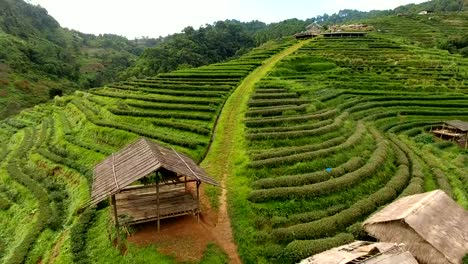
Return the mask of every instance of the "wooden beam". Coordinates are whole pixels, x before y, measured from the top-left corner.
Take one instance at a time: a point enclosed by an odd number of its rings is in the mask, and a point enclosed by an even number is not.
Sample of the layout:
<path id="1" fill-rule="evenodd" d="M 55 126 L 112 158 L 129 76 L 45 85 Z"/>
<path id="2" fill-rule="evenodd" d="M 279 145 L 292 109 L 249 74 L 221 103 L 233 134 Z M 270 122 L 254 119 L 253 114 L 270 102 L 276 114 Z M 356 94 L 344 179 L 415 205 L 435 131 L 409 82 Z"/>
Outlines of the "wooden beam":
<path id="1" fill-rule="evenodd" d="M 468 132 L 466 133 L 465 142 L 465 149 L 467 149 L 468 145 Z"/>
<path id="2" fill-rule="evenodd" d="M 159 182 L 157 182 L 156 185 L 157 202 L 157 232 L 161 231 L 160 230 L 160 209 L 159 192 Z"/>
<path id="3" fill-rule="evenodd" d="M 201 208 L 200 207 L 200 202 L 199 187 L 201 183 L 202 182 L 198 182 L 196 183 L 197 187 L 197 202 L 198 208 L 197 219 L 197 223 L 199 223 L 200 215 Z"/>
<path id="4" fill-rule="evenodd" d="M 115 222 L 115 226 L 117 231 L 117 244 L 119 248 L 120 246 L 120 227 L 118 217 L 117 207 L 116 203 L 115 194 L 111 196 L 111 202 L 113 209 L 114 218 Z"/>

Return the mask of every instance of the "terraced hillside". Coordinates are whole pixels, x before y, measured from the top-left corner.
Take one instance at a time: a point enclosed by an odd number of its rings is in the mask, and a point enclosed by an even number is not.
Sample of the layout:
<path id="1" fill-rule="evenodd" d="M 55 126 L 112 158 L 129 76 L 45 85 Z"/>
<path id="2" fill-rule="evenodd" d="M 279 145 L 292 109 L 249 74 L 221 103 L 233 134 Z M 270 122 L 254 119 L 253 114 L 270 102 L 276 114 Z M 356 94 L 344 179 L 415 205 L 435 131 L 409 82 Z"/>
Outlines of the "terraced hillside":
<path id="1" fill-rule="evenodd" d="M 432 126 L 446 119 L 468 120 L 468 60 L 443 51 L 404 44 L 400 40 L 376 33 L 365 38 L 341 39 L 319 38 L 295 44 L 290 40 L 272 42 L 240 58 L 225 63 L 174 72 L 147 79 L 136 79 L 56 99 L 54 104 L 39 105 L 0 123 L 0 261 L 7 263 L 103 263 L 112 261 L 118 263 L 175 263 L 173 259 L 159 254 L 152 248 L 138 248 L 128 243 L 125 257 L 111 244 L 116 235 L 111 226 L 108 207 L 104 204 L 94 209 L 82 207 L 88 200 L 93 165 L 137 137 L 143 136 L 186 153 L 201 162 L 208 153 L 208 162 L 222 168 L 212 176 L 221 178 L 226 187 L 229 213 L 240 256 L 244 263 L 292 263 L 304 257 L 362 237 L 360 222 L 379 208 L 401 196 L 441 188 L 468 209 L 468 153 L 450 142 L 439 141 L 426 132 Z M 216 199 L 217 192 L 208 192 L 208 197 Z"/>
<path id="2" fill-rule="evenodd" d="M 245 147 L 248 157 L 238 168 L 229 190 L 232 201 L 234 230 L 239 246 L 240 254 L 245 263 L 293 263 L 307 256 L 363 237 L 360 224 L 370 214 L 399 197 L 440 188 L 449 194 L 461 205 L 468 209 L 468 157 L 466 152 L 453 143 L 436 140 L 427 131 L 434 125 L 444 120 L 459 119 L 468 120 L 468 60 L 437 50 L 429 50 L 392 41 L 381 35 L 372 35 L 365 38 L 317 38 L 280 62 L 270 74 L 256 84 L 255 92 L 250 98 L 245 116 Z"/>
<path id="3" fill-rule="evenodd" d="M 426 15 L 408 14 L 401 14 L 398 16 L 385 16 L 373 18 L 366 21 L 365 22 L 370 24 L 380 31 L 386 34 L 390 34 L 396 37 L 402 37 L 410 40 L 412 43 L 431 48 L 436 47 L 442 42 L 450 38 L 463 36 L 468 30 L 468 12 L 435 13 L 431 13 Z"/>
<path id="4" fill-rule="evenodd" d="M 126 257 L 121 256 L 118 250 L 111 245 L 115 233 L 111 228 L 109 212 L 105 204 L 97 209 L 83 208 L 89 198 L 93 165 L 141 135 L 187 153 L 197 160 L 201 160 L 207 150 L 218 115 L 225 101 L 243 78 L 270 56 L 290 45 L 291 39 L 269 43 L 240 58 L 225 63 L 170 73 L 147 79 L 136 79 L 85 92 L 77 92 L 73 95 L 56 99 L 54 104 L 39 105 L 0 123 L 0 263 L 72 263 L 106 263 L 110 261 L 121 263 L 174 263 L 173 259 L 158 254 L 153 248 L 140 249 L 128 244 Z"/>

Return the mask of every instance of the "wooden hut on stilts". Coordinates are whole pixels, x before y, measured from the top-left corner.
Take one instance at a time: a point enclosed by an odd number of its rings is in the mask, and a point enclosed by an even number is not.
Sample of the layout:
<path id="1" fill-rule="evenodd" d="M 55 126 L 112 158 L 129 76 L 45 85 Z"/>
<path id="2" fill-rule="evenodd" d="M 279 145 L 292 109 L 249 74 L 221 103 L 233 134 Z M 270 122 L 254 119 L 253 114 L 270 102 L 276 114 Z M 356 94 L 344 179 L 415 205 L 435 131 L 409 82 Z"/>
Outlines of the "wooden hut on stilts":
<path id="1" fill-rule="evenodd" d="M 157 229 L 160 230 L 160 220 L 185 215 L 195 215 L 199 221 L 200 210 L 200 183 L 207 183 L 215 186 L 219 186 L 218 182 L 209 176 L 189 157 L 172 149 L 161 146 L 145 138 L 141 138 L 106 159 L 95 166 L 90 205 L 95 205 L 104 200 L 109 198 L 112 206 L 114 223 L 118 229 L 121 224 L 130 225 L 153 221 L 157 221 Z"/>
<path id="2" fill-rule="evenodd" d="M 468 146 L 468 122 L 463 121 L 459 120 L 453 120 L 449 121 L 444 121 L 438 128 L 434 129 L 431 128 L 431 132 L 442 139 L 444 139 L 456 142 L 462 147 L 467 150 Z"/>

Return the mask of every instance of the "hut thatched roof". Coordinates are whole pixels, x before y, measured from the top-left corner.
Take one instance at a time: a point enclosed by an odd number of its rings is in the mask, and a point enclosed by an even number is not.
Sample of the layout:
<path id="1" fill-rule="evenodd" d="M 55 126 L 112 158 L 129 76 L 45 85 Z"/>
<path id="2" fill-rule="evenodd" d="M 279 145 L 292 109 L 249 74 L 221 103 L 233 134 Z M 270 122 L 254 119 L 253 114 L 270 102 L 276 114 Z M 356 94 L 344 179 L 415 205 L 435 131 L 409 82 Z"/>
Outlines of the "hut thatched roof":
<path id="1" fill-rule="evenodd" d="M 453 120 L 444 122 L 446 124 L 464 132 L 468 132 L 468 122 L 466 122 L 459 120 Z"/>
<path id="2" fill-rule="evenodd" d="M 419 264 L 410 253 L 404 249 L 404 245 L 400 245 L 392 243 L 376 243 L 360 241 L 355 241 L 355 242 L 328 250 L 308 258 L 301 261 L 300 264 L 341 264 L 345 263 L 362 264 Z"/>
<path id="3" fill-rule="evenodd" d="M 468 251 L 468 212 L 456 204 L 450 197 L 440 190 L 436 190 L 431 192 L 404 197 L 392 203 L 374 215 L 364 222 L 364 229 L 373 236 L 382 241 L 400 243 L 405 243 L 410 251 L 417 259 L 426 263 L 461 263 L 461 260 Z"/>
<path id="4" fill-rule="evenodd" d="M 91 205 L 96 204 L 105 199 L 109 196 L 117 193 L 134 182 L 162 168 L 187 177 L 193 180 L 219 186 L 218 182 L 213 179 L 189 157 L 172 149 L 165 148 L 145 138 L 140 139 L 124 148 L 117 153 L 113 154 L 102 162 L 95 166 L 94 173 L 94 177 L 92 186 Z"/>

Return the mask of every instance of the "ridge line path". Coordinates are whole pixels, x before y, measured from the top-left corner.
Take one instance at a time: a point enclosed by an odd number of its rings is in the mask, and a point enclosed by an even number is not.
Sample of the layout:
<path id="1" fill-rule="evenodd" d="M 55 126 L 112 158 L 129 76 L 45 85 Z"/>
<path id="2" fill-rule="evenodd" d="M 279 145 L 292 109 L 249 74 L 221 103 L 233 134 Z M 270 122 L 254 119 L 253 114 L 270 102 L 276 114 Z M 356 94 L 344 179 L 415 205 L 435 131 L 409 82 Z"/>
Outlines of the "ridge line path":
<path id="1" fill-rule="evenodd" d="M 234 154 L 242 148 L 243 136 L 242 122 L 247 108 L 247 103 L 255 88 L 255 84 L 261 80 L 280 60 L 296 51 L 311 40 L 305 40 L 295 44 L 268 59 L 244 79 L 227 100 L 223 108 L 213 136 L 213 141 L 206 157 L 201 164 L 204 169 L 211 175 L 222 175 L 221 181 L 222 191 L 220 198 L 220 202 L 217 225 L 211 231 L 219 244 L 228 255 L 230 259 L 230 263 L 237 264 L 242 263 L 237 251 L 237 246 L 234 240 L 230 220 L 228 213 L 226 179 L 233 174 L 235 167 Z"/>

